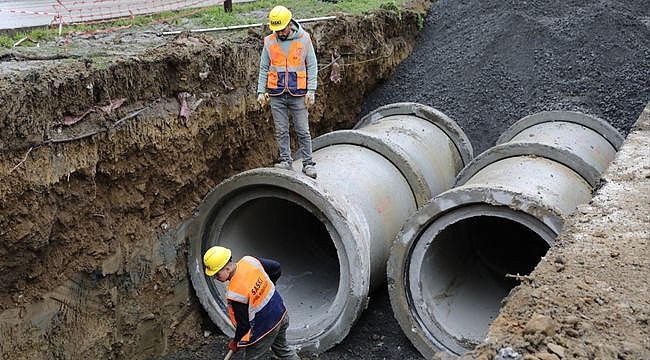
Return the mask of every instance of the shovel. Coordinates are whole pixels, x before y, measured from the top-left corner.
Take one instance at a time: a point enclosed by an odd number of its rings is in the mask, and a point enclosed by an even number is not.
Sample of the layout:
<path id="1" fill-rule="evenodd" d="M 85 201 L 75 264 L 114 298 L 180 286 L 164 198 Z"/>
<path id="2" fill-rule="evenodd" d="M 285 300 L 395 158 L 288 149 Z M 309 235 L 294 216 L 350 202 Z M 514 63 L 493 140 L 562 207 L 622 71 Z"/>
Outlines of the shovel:
<path id="1" fill-rule="evenodd" d="M 232 350 L 229 350 L 229 351 L 224 358 L 224 360 L 230 360 L 234 353 Z"/>

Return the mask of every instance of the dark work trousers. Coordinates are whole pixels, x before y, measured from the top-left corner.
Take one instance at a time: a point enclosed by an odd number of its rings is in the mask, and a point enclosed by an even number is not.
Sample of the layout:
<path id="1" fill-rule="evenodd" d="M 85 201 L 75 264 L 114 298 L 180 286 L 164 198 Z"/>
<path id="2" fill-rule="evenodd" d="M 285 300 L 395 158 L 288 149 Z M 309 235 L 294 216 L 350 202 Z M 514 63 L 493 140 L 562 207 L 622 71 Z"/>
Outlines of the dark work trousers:
<path id="1" fill-rule="evenodd" d="M 247 360 L 264 359 L 269 349 L 269 347 L 277 359 L 299 360 L 300 359 L 295 350 L 287 344 L 286 331 L 289 325 L 289 316 L 287 314 L 279 325 L 271 332 L 252 346 L 245 347 L 244 359 Z"/>

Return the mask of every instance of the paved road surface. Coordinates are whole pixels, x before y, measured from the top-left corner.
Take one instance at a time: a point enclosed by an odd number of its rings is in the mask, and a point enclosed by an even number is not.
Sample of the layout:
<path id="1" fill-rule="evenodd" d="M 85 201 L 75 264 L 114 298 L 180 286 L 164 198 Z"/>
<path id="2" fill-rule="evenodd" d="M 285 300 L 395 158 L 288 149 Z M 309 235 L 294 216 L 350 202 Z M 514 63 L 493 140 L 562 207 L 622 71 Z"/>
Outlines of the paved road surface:
<path id="1" fill-rule="evenodd" d="M 65 24 L 99 20 L 143 14 L 174 10 L 185 8 L 214 6 L 223 4 L 223 0 L 30 0 L 26 1 L 6 0 L 0 0 L 0 30 L 27 28 L 57 24 L 61 21 Z M 233 2 L 246 2 L 254 0 L 233 0 Z"/>

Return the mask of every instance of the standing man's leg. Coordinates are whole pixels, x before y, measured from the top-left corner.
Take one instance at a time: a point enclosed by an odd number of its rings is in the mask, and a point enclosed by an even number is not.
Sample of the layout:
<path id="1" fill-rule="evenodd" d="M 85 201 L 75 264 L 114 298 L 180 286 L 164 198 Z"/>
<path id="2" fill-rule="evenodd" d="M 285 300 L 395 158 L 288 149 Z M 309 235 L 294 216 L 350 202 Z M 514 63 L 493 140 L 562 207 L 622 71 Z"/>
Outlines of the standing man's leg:
<path id="1" fill-rule="evenodd" d="M 270 103 L 272 115 L 274 120 L 275 134 L 276 140 L 279 147 L 280 164 L 276 164 L 278 167 L 291 169 L 292 158 L 290 151 L 289 120 L 289 112 L 288 101 L 293 97 L 287 94 L 283 94 L 279 96 L 274 96 L 270 98 Z"/>
<path id="2" fill-rule="evenodd" d="M 309 176 L 315 178 L 316 174 L 312 157 L 312 142 L 309 127 L 308 111 L 304 102 L 304 97 L 296 97 L 290 96 L 288 103 L 289 108 L 292 112 L 295 131 L 299 142 L 303 165 L 303 171 Z"/>

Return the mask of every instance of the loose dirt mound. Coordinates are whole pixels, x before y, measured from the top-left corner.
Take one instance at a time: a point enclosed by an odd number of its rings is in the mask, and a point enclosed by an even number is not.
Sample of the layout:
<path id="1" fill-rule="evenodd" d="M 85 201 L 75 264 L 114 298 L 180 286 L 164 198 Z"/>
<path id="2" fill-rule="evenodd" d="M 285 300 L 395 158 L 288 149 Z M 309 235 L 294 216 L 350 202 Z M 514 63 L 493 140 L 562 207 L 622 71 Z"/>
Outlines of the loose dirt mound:
<path id="1" fill-rule="evenodd" d="M 397 70 L 395 76 L 366 97 L 363 108 L 364 113 L 386 103 L 401 101 L 413 101 L 437 108 L 457 121 L 468 135 L 477 154 L 493 145 L 503 131 L 520 118 L 540 111 L 557 110 L 571 110 L 585 113 L 607 120 L 625 136 L 650 98 L 650 26 L 650 9 L 645 1 L 603 1 L 586 3 L 581 1 L 458 1 L 444 0 L 434 3 L 425 24 L 424 32 L 413 53 Z"/>

